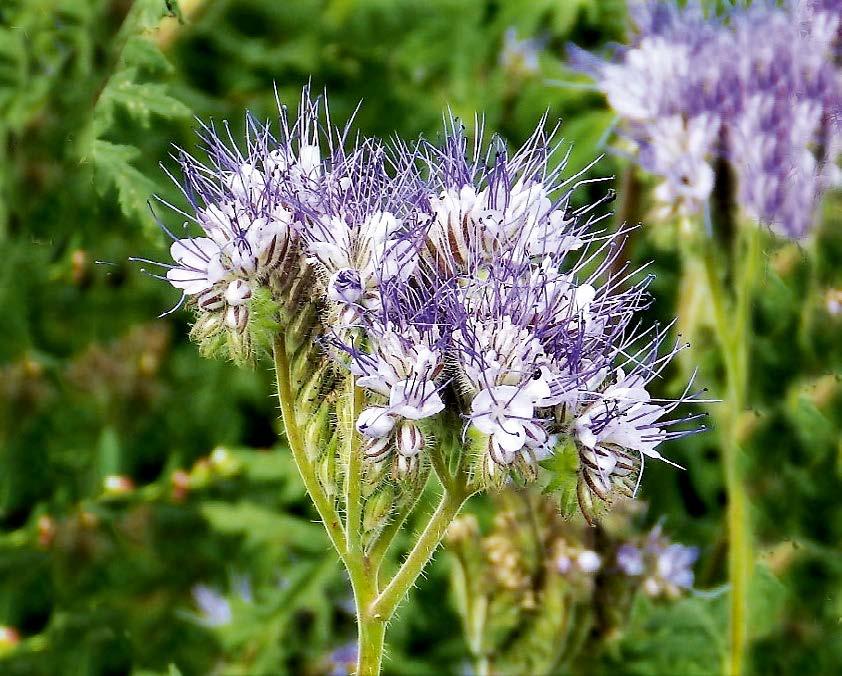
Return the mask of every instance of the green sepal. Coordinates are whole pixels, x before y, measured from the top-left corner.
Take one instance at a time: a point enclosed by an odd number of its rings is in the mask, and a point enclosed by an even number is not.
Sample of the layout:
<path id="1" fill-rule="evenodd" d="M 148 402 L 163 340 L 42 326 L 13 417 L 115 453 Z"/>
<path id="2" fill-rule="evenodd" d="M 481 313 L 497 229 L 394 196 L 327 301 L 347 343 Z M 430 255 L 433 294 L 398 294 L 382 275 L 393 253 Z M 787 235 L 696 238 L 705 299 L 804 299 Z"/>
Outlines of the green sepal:
<path id="1" fill-rule="evenodd" d="M 308 415 L 303 425 L 306 449 L 311 461 L 315 460 L 324 453 L 329 437 L 331 431 L 330 426 L 331 421 L 332 407 L 328 401 L 323 401 L 316 411 Z"/>
<path id="2" fill-rule="evenodd" d="M 566 517 L 571 517 L 579 511 L 579 503 L 577 491 L 579 480 L 579 454 L 573 439 L 568 436 L 562 436 L 551 455 L 539 463 L 545 471 L 542 481 L 544 494 L 552 495 L 558 499 L 561 513 Z"/>
<path id="3" fill-rule="evenodd" d="M 249 318 L 247 328 L 250 337 L 251 349 L 264 353 L 271 352 L 273 340 L 279 329 L 277 318 L 278 314 L 278 304 L 273 298 L 270 290 L 262 287 L 253 290 L 249 305 Z"/>
<path id="4" fill-rule="evenodd" d="M 366 500 L 363 512 L 363 531 L 373 539 L 382 529 L 385 526 L 392 511 L 395 500 L 395 493 L 394 488 L 390 485 L 386 484 L 381 489 Z"/>

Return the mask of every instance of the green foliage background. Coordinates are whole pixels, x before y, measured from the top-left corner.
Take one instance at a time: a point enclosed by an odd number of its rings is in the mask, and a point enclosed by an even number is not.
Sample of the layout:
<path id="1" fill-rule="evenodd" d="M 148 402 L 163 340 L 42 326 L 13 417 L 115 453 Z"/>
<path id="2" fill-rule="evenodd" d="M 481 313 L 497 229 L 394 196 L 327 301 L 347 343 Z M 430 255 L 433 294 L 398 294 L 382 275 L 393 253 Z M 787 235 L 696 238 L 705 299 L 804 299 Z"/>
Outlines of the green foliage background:
<path id="1" fill-rule="evenodd" d="M 177 301 L 177 293 L 126 261 L 132 254 L 164 260 L 167 245 L 146 205 L 152 192 L 178 199 L 158 163 L 171 167 L 170 143 L 194 147 L 194 119 L 230 119 L 236 137 L 245 108 L 266 119 L 275 113 L 275 95 L 294 105 L 305 82 L 328 89 L 333 117 L 343 121 L 363 99 L 357 125 L 367 134 L 436 135 L 446 106 L 465 119 L 484 112 L 487 125 L 515 143 L 524 139 L 544 110 L 564 120 L 564 136 L 574 144 L 569 171 L 581 169 L 602 151 L 613 119 L 599 97 L 580 88 L 552 86 L 551 80 L 572 80 L 562 61 L 567 41 L 595 50 L 624 36 L 626 14 L 621 0 L 294 0 L 3 0 L 0 4 L 0 624 L 18 629 L 22 642 L 0 650 L 0 672 L 12 674 L 168 674 L 200 674 L 324 673 L 325 655 L 354 636 L 348 588 L 282 445 L 267 363 L 249 371 L 202 359 L 187 339 L 190 319 L 184 311 L 156 318 Z M 746 420 L 747 465 L 759 553 L 752 630 L 756 673 L 832 673 L 842 668 L 842 519 L 838 498 L 842 467 L 841 323 L 825 312 L 825 290 L 842 287 L 842 219 L 838 197 L 833 197 L 816 241 L 799 246 L 777 243 L 768 255 L 756 308 L 751 390 L 755 415 Z M 649 522 L 664 514 L 675 539 L 702 547 L 697 582 L 710 592 L 670 606 L 638 602 L 625 635 L 604 641 L 588 672 L 711 674 L 718 670 L 725 643 L 723 493 L 715 432 L 674 444 L 669 453 L 687 472 L 649 463 L 641 496 L 650 502 Z M 467 658 L 452 606 L 442 603 L 447 561 L 441 556 L 391 626 L 387 672 L 403 674 L 458 673 Z M 627 251 L 636 261 L 654 260 L 659 315 L 705 313 L 705 304 L 679 288 L 679 263 L 666 234 L 643 230 Z M 235 622 L 222 629 L 197 624 L 191 590 L 198 583 L 215 586 L 231 599 Z M 507 28 L 542 40 L 538 74 L 500 61 Z M 714 342 L 703 333 L 690 358 L 714 391 L 720 365 Z M 113 475 L 129 476 L 136 489 L 124 494 L 104 489 L 104 479 Z M 624 172 L 622 161 L 610 155 L 592 171 L 606 177 Z M 253 599 L 245 601 L 235 592 L 238 575 L 249 577 Z"/>

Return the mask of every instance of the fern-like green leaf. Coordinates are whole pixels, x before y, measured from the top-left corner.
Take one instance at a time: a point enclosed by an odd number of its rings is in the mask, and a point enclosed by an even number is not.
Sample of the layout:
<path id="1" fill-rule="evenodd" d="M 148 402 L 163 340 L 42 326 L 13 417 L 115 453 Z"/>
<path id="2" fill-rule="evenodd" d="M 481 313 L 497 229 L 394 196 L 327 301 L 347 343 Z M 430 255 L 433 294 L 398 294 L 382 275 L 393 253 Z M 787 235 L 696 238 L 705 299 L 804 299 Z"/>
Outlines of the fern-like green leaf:
<path id="1" fill-rule="evenodd" d="M 117 191 L 120 208 L 125 215 L 148 222 L 147 201 L 149 197 L 156 189 L 156 184 L 131 164 L 140 154 L 140 150 L 131 146 L 111 143 L 97 138 L 93 143 L 93 147 L 91 156 L 95 171 L 96 188 L 101 196 L 113 187 Z"/>

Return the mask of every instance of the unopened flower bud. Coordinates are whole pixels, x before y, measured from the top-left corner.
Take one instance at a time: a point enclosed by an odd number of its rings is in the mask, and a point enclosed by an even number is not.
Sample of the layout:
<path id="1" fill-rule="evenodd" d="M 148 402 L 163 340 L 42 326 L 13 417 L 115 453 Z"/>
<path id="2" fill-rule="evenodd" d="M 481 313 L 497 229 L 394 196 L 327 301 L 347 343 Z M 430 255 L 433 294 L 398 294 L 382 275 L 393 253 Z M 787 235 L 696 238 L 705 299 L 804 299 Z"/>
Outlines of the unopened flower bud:
<path id="1" fill-rule="evenodd" d="M 339 302 L 349 304 L 357 302 L 363 294 L 363 288 L 359 272 L 350 268 L 343 268 L 332 275 L 328 284 L 327 294 L 330 299 Z"/>
<path id="2" fill-rule="evenodd" d="M 10 651 L 13 648 L 20 642 L 20 636 L 16 628 L 13 627 L 0 625 L 0 654 Z"/>
<path id="3" fill-rule="evenodd" d="M 239 468 L 239 466 L 236 460 L 226 448 L 218 447 L 212 451 L 209 459 L 212 469 L 219 474 L 223 476 L 230 476 L 236 473 Z"/>
<path id="4" fill-rule="evenodd" d="M 172 486 L 172 497 L 174 501 L 181 502 L 186 499 L 191 487 L 191 479 L 189 474 L 182 470 L 175 470 L 171 475 L 170 479 Z"/>
<path id="5" fill-rule="evenodd" d="M 232 306 L 237 306 L 246 304 L 252 296 L 252 290 L 248 283 L 243 280 L 237 280 L 231 281 L 225 291 L 225 301 Z"/>
<path id="6" fill-rule="evenodd" d="M 405 421 L 399 426 L 396 439 L 396 447 L 398 452 L 403 455 L 409 457 L 415 456 L 421 451 L 425 444 L 424 435 L 416 424 L 410 421 Z"/>
<path id="7" fill-rule="evenodd" d="M 395 420 L 389 413 L 387 409 L 379 407 L 371 407 L 361 412 L 357 420 L 356 425 L 358 431 L 365 436 L 372 438 L 380 438 L 389 435 L 395 424 Z"/>
<path id="8" fill-rule="evenodd" d="M 333 454 L 328 453 L 318 459 L 316 466 L 316 470 L 318 478 L 328 498 L 333 499 L 337 493 L 337 484 L 335 460 Z"/>
<path id="9" fill-rule="evenodd" d="M 408 457 L 398 453 L 396 456 L 393 472 L 397 478 L 404 478 L 414 473 L 418 467 L 418 455 Z"/>
<path id="10" fill-rule="evenodd" d="M 625 543 L 619 548 L 616 555 L 617 565 L 623 573 L 629 576 L 638 576 L 643 574 L 645 567 L 643 553 L 640 548 L 632 544 Z"/>
<path id="11" fill-rule="evenodd" d="M 489 455 L 497 464 L 504 465 L 509 465 L 514 461 L 517 451 L 508 450 L 502 447 L 497 439 L 493 436 L 489 438 Z"/>
<path id="12" fill-rule="evenodd" d="M 104 492 L 108 495 L 114 496 L 126 494 L 134 490 L 134 485 L 132 481 L 129 477 L 122 475 L 109 475 L 104 478 L 103 483 Z"/>
<path id="13" fill-rule="evenodd" d="M 56 531 L 56 525 L 54 519 L 48 515 L 42 515 L 37 519 L 38 542 L 39 546 L 46 548 L 50 547 L 55 537 Z"/>
<path id="14" fill-rule="evenodd" d="M 248 322 L 249 311 L 245 305 L 237 305 L 235 306 L 230 306 L 227 311 L 225 317 L 225 324 L 231 329 L 239 332 L 243 332 Z"/>
<path id="15" fill-rule="evenodd" d="M 208 313 L 199 316 L 191 331 L 191 338 L 200 343 L 216 335 L 223 327 L 225 323 L 224 318 L 222 314 Z"/>
<path id="16" fill-rule="evenodd" d="M 224 307 L 224 302 L 223 293 L 218 289 L 214 289 L 212 288 L 199 295 L 197 299 L 197 305 L 199 309 L 205 312 L 214 312 L 220 310 Z"/>
<path id="17" fill-rule="evenodd" d="M 391 449 L 392 439 L 388 436 L 366 440 L 364 448 L 364 454 L 366 458 L 374 462 L 378 462 L 385 458 Z"/>
<path id="18" fill-rule="evenodd" d="M 387 485 L 384 488 L 373 495 L 366 501 L 363 514 L 363 528 L 365 532 L 371 532 L 377 530 L 383 526 L 391 511 L 394 503 L 394 494 L 393 489 Z"/>
<path id="19" fill-rule="evenodd" d="M 90 272 L 89 257 L 87 252 L 82 249 L 75 249 L 71 255 L 71 274 L 73 282 L 78 286 L 83 284 L 88 278 Z"/>

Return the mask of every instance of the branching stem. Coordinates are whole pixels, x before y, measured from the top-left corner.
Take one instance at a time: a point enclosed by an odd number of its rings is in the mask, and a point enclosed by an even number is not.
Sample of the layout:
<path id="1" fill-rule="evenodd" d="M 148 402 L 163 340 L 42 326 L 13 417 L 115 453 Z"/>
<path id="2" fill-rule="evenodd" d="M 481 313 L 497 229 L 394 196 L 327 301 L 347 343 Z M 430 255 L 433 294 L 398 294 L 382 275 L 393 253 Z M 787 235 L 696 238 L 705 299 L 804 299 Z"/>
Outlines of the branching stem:
<path id="1" fill-rule="evenodd" d="M 728 499 L 727 524 L 729 547 L 730 610 L 729 615 L 729 651 L 723 666 L 725 676 L 739 676 L 744 672 L 748 638 L 748 595 L 753 563 L 753 557 L 748 510 L 748 499 L 742 475 L 739 430 L 739 419 L 746 407 L 749 370 L 748 348 L 751 325 L 751 296 L 757 273 L 759 253 L 759 227 L 748 225 L 742 228 L 739 247 L 734 258 L 734 283 L 733 302 L 729 302 L 729 293 L 725 287 L 712 238 L 706 237 L 702 256 L 707 284 L 713 306 L 715 332 L 723 355 L 726 385 L 726 399 L 722 413 L 722 444 L 726 491 Z M 729 305 L 733 312 L 729 315 Z"/>
<path id="2" fill-rule="evenodd" d="M 344 492 L 346 519 L 344 528 L 333 500 L 328 497 L 318 479 L 313 459 L 319 457 L 321 449 L 308 448 L 296 417 L 295 404 L 296 400 L 290 376 L 290 366 L 283 331 L 275 337 L 273 350 L 279 400 L 287 439 L 299 472 L 333 545 L 347 569 L 354 593 L 358 625 L 358 676 L 375 676 L 380 673 L 387 625 L 401 601 L 422 573 L 463 504 L 476 490 L 469 482 L 463 463 L 459 463 L 455 476 L 450 473 L 443 450 L 439 445 L 431 451 L 433 466 L 442 485 L 443 495 L 436 509 L 430 516 L 415 544 L 393 577 L 383 586 L 380 582 L 380 571 L 390 545 L 424 490 L 425 481 L 418 482 L 417 491 L 399 512 L 394 521 L 382 531 L 366 553 L 362 534 L 362 511 L 363 459 L 360 443 L 354 425 L 362 405 L 362 394 L 349 377 L 346 415 L 338 417 L 347 429 L 341 430 L 341 437 L 346 444 L 347 467 L 344 476 Z"/>

